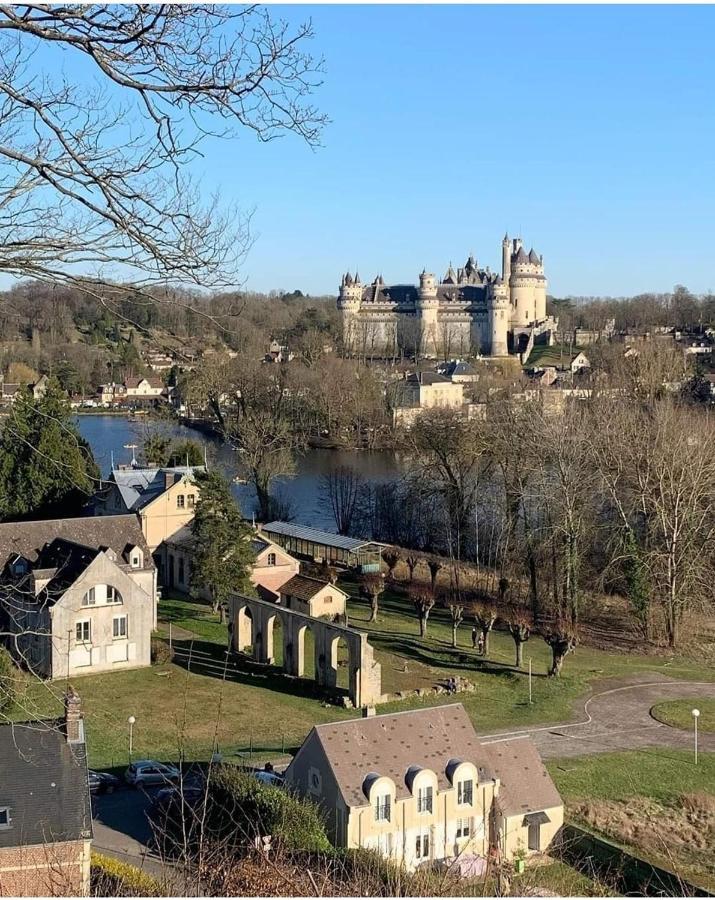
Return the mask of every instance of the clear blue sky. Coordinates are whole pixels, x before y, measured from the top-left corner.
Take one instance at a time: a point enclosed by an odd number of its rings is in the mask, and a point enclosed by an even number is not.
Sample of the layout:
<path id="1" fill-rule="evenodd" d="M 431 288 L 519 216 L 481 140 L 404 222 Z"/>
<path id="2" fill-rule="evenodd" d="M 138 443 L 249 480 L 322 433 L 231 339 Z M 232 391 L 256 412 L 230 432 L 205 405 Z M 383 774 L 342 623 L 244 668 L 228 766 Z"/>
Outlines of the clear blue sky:
<path id="1" fill-rule="evenodd" d="M 715 8 L 704 6 L 304 6 L 272 6 L 273 14 L 295 22 L 311 17 L 316 34 L 310 52 L 325 56 L 326 74 L 315 101 L 331 118 L 320 149 L 313 151 L 293 135 L 265 145 L 248 133 L 239 140 L 206 144 L 206 156 L 194 164 L 208 191 L 220 188 L 223 197 L 255 211 L 257 241 L 245 263 L 245 287 L 257 290 L 284 289 L 335 293 L 342 271 L 358 268 L 364 281 L 380 272 L 389 281 L 415 281 L 423 266 L 442 276 L 451 259 L 456 266 L 472 251 L 483 265 L 499 266 L 501 237 L 507 229 L 544 254 L 550 291 L 557 296 L 603 294 L 618 296 L 650 290 L 666 291 L 680 281 L 699 293 L 715 287 L 713 183 L 715 148 Z"/>
<path id="2" fill-rule="evenodd" d="M 316 32 L 313 50 L 325 56 L 327 72 L 318 100 L 333 120 L 315 154 L 289 137 L 266 148 L 248 139 L 219 149 L 216 174 L 228 192 L 257 207 L 255 225 L 260 237 L 246 264 L 248 287 L 335 291 L 342 270 L 358 267 L 364 281 L 381 270 L 388 281 L 414 280 L 424 265 L 442 275 L 450 260 L 459 263 L 473 250 L 481 264 L 498 265 L 501 237 L 507 228 L 544 253 L 551 291 L 557 295 L 622 294 L 669 289 L 679 280 L 697 292 L 715 288 L 713 194 L 715 63 L 715 9 L 708 7 L 301 6 L 272 8 L 290 20 L 310 15 Z"/>

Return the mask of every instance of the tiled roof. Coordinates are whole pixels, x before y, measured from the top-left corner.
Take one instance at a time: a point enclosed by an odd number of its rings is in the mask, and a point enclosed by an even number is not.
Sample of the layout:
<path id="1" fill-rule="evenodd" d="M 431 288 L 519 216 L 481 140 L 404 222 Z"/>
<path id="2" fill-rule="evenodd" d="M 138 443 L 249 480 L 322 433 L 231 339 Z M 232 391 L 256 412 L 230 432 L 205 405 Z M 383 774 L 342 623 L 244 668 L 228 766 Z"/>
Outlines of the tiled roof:
<path id="1" fill-rule="evenodd" d="M 151 555 L 136 515 L 118 515 L 8 523 L 0 523 L 0 569 L 4 568 L 9 559 L 22 556 L 32 563 L 37 562 L 44 548 L 58 538 L 89 548 L 110 548 L 121 558 L 126 561 L 126 552 L 132 545 L 142 548 L 146 568 L 152 565 Z"/>
<path id="2" fill-rule="evenodd" d="M 345 801 L 350 806 L 365 806 L 367 802 L 363 789 L 363 781 L 370 772 L 390 777 L 396 785 L 397 798 L 405 798 L 410 794 L 405 780 L 408 770 L 414 766 L 431 769 L 437 776 L 439 788 L 444 789 L 450 785 L 446 772 L 448 764 L 455 759 L 472 762 L 480 771 L 480 780 L 491 780 L 492 774 L 488 750 L 480 742 L 472 724 L 462 705 L 460 703 L 316 726 L 314 731 L 322 746 Z"/>
<path id="3" fill-rule="evenodd" d="M 494 771 L 501 782 L 498 802 L 505 816 L 542 810 L 562 805 L 562 800 L 551 778 L 545 768 L 535 744 L 527 738 L 499 741 L 486 745 Z"/>
<path id="4" fill-rule="evenodd" d="M 343 593 L 340 589 L 333 585 L 329 582 L 299 574 L 292 577 L 280 587 L 280 593 L 287 596 L 291 596 L 306 601 L 312 599 L 318 592 L 327 587 L 334 587 L 337 592 Z"/>
<path id="5" fill-rule="evenodd" d="M 0 807 L 10 807 L 10 828 L 0 828 L 0 848 L 16 847 L 86 839 L 92 836 L 92 822 L 85 747 L 84 743 L 68 744 L 61 724 L 54 722 L 30 722 L 0 725 Z"/>

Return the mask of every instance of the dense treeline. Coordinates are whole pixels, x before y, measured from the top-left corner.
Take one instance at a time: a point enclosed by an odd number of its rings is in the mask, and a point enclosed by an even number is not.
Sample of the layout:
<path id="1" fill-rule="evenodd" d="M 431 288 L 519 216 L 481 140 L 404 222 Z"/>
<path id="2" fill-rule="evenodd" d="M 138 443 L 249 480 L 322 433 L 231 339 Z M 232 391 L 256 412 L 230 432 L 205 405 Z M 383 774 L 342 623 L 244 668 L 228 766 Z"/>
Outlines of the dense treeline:
<path id="1" fill-rule="evenodd" d="M 626 298 L 583 297 L 579 298 L 549 298 L 548 312 L 558 317 L 562 330 L 571 331 L 575 328 L 602 331 L 610 320 L 614 320 L 617 331 L 633 330 L 644 331 L 659 327 L 669 327 L 689 331 L 715 326 L 715 294 L 694 295 L 684 285 L 677 285 L 671 293 L 647 293 Z"/>

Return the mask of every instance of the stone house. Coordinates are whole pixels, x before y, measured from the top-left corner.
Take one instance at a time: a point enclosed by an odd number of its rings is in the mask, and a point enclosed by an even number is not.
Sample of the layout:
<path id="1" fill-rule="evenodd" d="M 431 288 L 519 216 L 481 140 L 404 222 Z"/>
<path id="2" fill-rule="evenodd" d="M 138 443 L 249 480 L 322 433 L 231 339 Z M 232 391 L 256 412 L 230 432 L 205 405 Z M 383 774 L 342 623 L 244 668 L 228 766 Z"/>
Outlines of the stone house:
<path id="1" fill-rule="evenodd" d="M 127 400 L 143 399 L 156 399 L 162 396 L 165 392 L 165 387 L 161 378 L 156 376 L 149 376 L 145 377 L 129 377 L 125 379 L 126 397 Z"/>
<path id="2" fill-rule="evenodd" d="M 280 601 L 286 608 L 315 617 L 328 616 L 332 618 L 344 615 L 346 610 L 347 594 L 336 585 L 329 582 L 304 575 L 296 574 L 280 587 Z"/>
<path id="3" fill-rule="evenodd" d="M 251 541 L 256 558 L 251 575 L 251 580 L 261 596 L 265 599 L 277 600 L 279 588 L 299 572 L 300 563 L 277 545 L 261 536 L 255 535 Z M 164 585 L 181 593 L 188 594 L 191 589 L 191 577 L 194 540 L 191 525 L 186 525 L 164 542 L 165 565 L 164 570 Z M 201 595 L 206 601 L 212 598 L 205 588 Z"/>
<path id="4" fill-rule="evenodd" d="M 92 837 L 92 817 L 83 724 L 78 696 L 71 692 L 65 699 L 65 717 L 59 721 L 0 723 L 0 892 L 4 896 L 88 896 L 90 888 L 90 853 Z"/>
<path id="5" fill-rule="evenodd" d="M 0 618 L 9 649 L 18 662 L 42 676 L 53 679 L 150 665 L 150 640 L 157 619 L 156 569 L 136 516 L 107 517 L 0 524 Z"/>
<path id="6" fill-rule="evenodd" d="M 495 853 L 506 859 L 545 852 L 563 823 L 563 803 L 531 740 L 522 738 L 490 744 L 481 743 L 462 704 L 461 703 L 314 726 L 285 773 L 287 786 L 320 805 L 326 818 L 329 836 L 337 847 L 373 849 L 411 871 L 424 863 L 461 861 L 475 871 L 484 871 L 488 855 Z"/>
<path id="7" fill-rule="evenodd" d="M 139 517 L 143 534 L 160 570 L 166 565 L 166 555 L 163 543 L 192 520 L 200 492 L 195 476 L 205 471 L 204 467 L 155 467 L 141 468 L 128 466 L 114 468 L 105 484 L 95 497 L 95 516 L 107 516 L 133 513 Z"/>
<path id="8" fill-rule="evenodd" d="M 397 382 L 391 386 L 390 391 L 393 414 L 393 425 L 409 427 L 423 411 L 438 409 L 462 409 L 465 403 L 463 383 L 453 381 L 443 375 L 433 372 L 411 373 L 403 380 Z"/>

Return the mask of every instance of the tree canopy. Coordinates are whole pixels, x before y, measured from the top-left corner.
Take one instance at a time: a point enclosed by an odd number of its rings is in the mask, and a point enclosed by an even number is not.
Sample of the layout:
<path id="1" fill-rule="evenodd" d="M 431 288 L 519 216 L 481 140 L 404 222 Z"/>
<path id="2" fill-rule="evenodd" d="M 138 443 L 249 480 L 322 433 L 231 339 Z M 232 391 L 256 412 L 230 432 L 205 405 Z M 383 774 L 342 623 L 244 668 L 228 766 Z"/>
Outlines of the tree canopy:
<path id="1" fill-rule="evenodd" d="M 6 520 L 29 518 L 46 518 L 78 515 L 95 490 L 100 474 L 88 444 L 80 434 L 73 420 L 71 411 L 55 379 L 50 379 L 46 396 L 35 399 L 31 390 L 25 389 L 19 392 L 4 423 L 0 437 L 0 515 Z"/>

